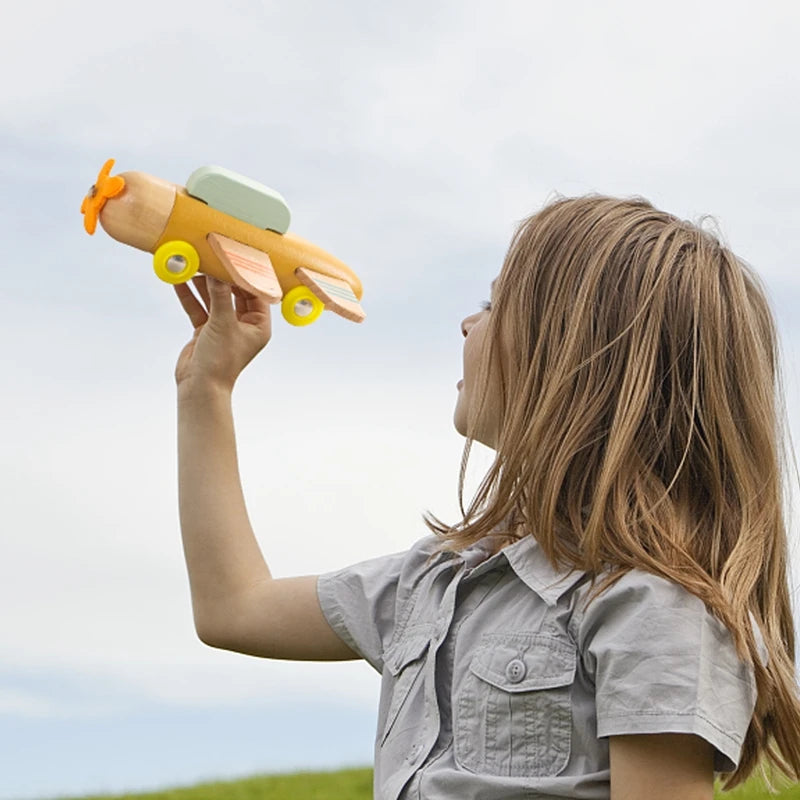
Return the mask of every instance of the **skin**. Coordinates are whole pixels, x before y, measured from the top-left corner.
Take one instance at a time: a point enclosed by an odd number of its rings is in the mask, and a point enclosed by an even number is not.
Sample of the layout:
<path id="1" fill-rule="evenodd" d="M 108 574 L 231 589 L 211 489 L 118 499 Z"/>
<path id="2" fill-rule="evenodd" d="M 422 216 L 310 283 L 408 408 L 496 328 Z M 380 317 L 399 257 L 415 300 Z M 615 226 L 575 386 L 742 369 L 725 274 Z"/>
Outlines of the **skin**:
<path id="1" fill-rule="evenodd" d="M 467 437 L 469 412 L 474 403 L 477 409 L 479 398 L 478 379 L 482 356 L 482 348 L 487 337 L 491 302 L 479 311 L 465 318 L 461 324 L 461 331 L 464 338 L 463 351 L 463 378 L 458 384 L 458 396 L 454 413 L 454 427 L 463 436 Z M 500 424 L 501 412 L 498 401 L 499 392 L 491 384 L 479 418 L 476 419 L 472 437 L 492 449 L 496 447 Z M 489 373 L 490 384 L 495 382 L 499 379 L 494 372 Z"/>
<path id="2" fill-rule="evenodd" d="M 245 505 L 239 476 L 230 396 L 238 375 L 271 338 L 270 310 L 267 302 L 205 275 L 192 280 L 200 296 L 199 300 L 185 283 L 174 288 L 195 332 L 180 354 L 175 373 L 178 391 L 178 433 L 179 507 L 184 553 L 188 569 L 195 625 L 200 640 L 211 646 L 265 657 L 291 659 L 344 660 L 357 657 L 330 628 L 321 611 L 316 594 L 316 575 L 273 580 L 252 530 Z"/>
<path id="3" fill-rule="evenodd" d="M 240 373 L 271 340 L 270 307 L 263 300 L 205 275 L 193 280 L 197 296 L 185 283 L 174 288 L 195 332 L 181 352 L 175 370 L 178 398 L 179 509 L 184 551 L 189 576 L 195 625 L 200 640 L 211 646 L 263 657 L 302 660 L 346 660 L 358 658 L 329 626 L 318 603 L 315 575 L 274 579 L 260 550 L 248 518 L 239 475 L 231 403 L 232 390 Z M 699 737 L 683 734 L 652 734 L 609 737 L 612 800 L 712 800 L 712 747 Z M 461 326 L 464 337 L 464 384 L 460 391 L 454 418 L 456 429 L 465 428 L 488 311 L 467 316 Z M 492 447 L 499 417 L 491 402 L 477 426 L 481 441 Z"/>

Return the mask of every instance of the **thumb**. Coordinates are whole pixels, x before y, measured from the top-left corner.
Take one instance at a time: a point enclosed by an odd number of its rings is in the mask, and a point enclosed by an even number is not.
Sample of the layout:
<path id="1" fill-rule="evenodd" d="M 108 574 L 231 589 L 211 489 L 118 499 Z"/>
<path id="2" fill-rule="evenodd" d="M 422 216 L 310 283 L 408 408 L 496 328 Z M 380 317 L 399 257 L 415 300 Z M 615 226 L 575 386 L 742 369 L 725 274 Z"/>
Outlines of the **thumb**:
<path id="1" fill-rule="evenodd" d="M 233 316 L 234 312 L 232 304 L 230 285 L 207 274 L 206 279 L 209 296 L 209 317 L 223 319 Z"/>

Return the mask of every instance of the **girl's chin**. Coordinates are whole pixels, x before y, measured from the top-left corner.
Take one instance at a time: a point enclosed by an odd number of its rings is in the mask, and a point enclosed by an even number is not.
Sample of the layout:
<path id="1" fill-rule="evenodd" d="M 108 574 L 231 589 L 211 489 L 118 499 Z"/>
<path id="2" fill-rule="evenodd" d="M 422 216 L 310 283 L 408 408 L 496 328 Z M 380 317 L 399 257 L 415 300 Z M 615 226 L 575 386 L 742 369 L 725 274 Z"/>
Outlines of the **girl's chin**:
<path id="1" fill-rule="evenodd" d="M 459 407 L 458 402 L 454 411 L 453 419 L 453 423 L 456 430 L 461 436 L 466 436 L 466 432 L 465 415 Z"/>

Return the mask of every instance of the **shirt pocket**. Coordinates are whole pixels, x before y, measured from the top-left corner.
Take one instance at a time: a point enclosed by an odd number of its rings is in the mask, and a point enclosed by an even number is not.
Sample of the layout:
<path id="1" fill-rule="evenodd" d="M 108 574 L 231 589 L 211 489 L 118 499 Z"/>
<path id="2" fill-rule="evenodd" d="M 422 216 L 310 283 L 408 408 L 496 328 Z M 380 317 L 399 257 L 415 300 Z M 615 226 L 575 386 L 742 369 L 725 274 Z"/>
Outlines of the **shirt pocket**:
<path id="1" fill-rule="evenodd" d="M 383 680 L 390 682 L 390 699 L 380 739 L 382 746 L 391 734 L 399 717 L 408 715 L 408 710 L 411 705 L 409 698 L 419 686 L 425 661 L 425 657 L 430 641 L 426 634 L 402 639 L 388 649 L 384 656 L 385 671 Z"/>
<path id="2" fill-rule="evenodd" d="M 570 756 L 572 727 L 571 690 L 576 668 L 576 647 L 571 640 L 542 634 L 524 633 L 484 634 L 461 682 L 455 710 L 455 760 L 460 767 L 482 774 L 522 777 L 553 776 L 564 770 Z"/>

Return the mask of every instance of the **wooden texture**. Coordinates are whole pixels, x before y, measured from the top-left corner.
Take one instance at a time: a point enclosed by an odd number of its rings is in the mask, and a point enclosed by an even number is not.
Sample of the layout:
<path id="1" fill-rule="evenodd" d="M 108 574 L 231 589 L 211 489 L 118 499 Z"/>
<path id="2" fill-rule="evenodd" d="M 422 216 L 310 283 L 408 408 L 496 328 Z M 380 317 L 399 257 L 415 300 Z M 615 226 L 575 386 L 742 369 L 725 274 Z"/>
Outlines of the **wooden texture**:
<path id="1" fill-rule="evenodd" d="M 138 172 L 125 172 L 120 175 L 125 181 L 125 187 L 120 194 L 107 200 L 99 215 L 100 224 L 108 234 L 119 241 L 148 252 L 154 252 L 171 214 L 179 187 L 166 181 Z"/>
<path id="2" fill-rule="evenodd" d="M 210 233 L 207 238 L 210 245 L 237 285 L 252 293 L 263 297 L 272 303 L 282 300 L 283 292 L 268 255 L 261 251 L 216 233 Z"/>
<path id="3" fill-rule="evenodd" d="M 299 267 L 296 272 L 298 280 L 312 290 L 317 297 L 322 300 L 326 308 L 354 322 L 362 322 L 366 315 L 347 281 L 324 275 L 304 267 Z"/>
<path id="4" fill-rule="evenodd" d="M 268 297 L 274 302 L 300 284 L 309 287 L 329 309 L 350 320 L 360 322 L 365 316 L 359 302 L 363 292 L 360 279 L 347 265 L 318 246 L 291 233 L 282 234 L 259 228 L 216 209 L 189 195 L 185 188 L 137 171 L 120 174 L 127 184 L 121 194 L 109 199 L 100 212 L 99 222 L 109 235 L 122 242 L 152 253 L 168 241 L 184 241 L 193 246 L 200 257 L 200 271 Z M 219 246 L 226 238 L 245 249 L 235 248 L 233 258 L 225 252 L 231 248 Z M 266 264 L 270 264 L 272 275 L 268 274 Z"/>
<path id="5" fill-rule="evenodd" d="M 177 240 L 187 241 L 194 246 L 200 257 L 200 271 L 231 283 L 236 283 L 211 246 L 207 238 L 208 233 L 217 233 L 268 254 L 272 265 L 284 294 L 301 283 L 296 273 L 297 267 L 305 267 L 326 276 L 339 279 L 350 285 L 357 298 L 362 296 L 362 287 L 358 276 L 341 261 L 312 243 L 290 233 L 281 235 L 269 230 L 263 230 L 221 212 L 188 195 L 184 189 L 178 188 L 173 209 L 163 233 L 153 247 L 153 251 L 166 241 Z"/>

